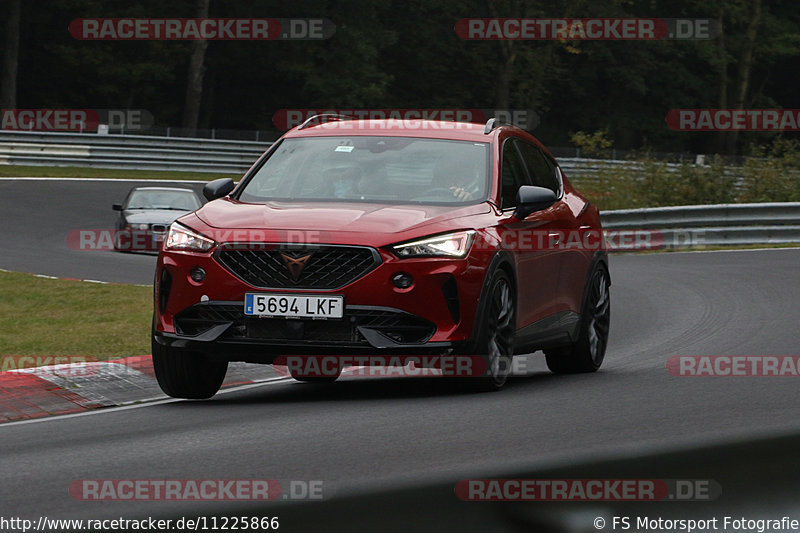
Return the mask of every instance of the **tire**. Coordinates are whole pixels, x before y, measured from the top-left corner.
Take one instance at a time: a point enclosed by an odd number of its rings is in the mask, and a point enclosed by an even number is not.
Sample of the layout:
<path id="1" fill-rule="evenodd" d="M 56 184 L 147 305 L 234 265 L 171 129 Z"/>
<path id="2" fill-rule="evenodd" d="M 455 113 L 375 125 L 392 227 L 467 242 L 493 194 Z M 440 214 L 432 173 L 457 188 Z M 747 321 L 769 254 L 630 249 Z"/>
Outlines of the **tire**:
<path id="1" fill-rule="evenodd" d="M 163 346 L 152 340 L 152 357 L 155 374 L 160 387 L 165 394 L 174 398 L 195 399 L 208 399 L 215 395 L 220 388 L 226 374 L 228 363 L 208 361 L 200 354 Z"/>
<path id="2" fill-rule="evenodd" d="M 474 354 L 482 357 L 485 364 L 484 376 L 469 379 L 469 388 L 476 391 L 487 392 L 496 391 L 503 387 L 511 371 L 516 327 L 516 304 L 515 291 L 508 275 L 501 269 L 497 269 L 492 275 L 486 290 L 486 298 L 475 346 Z"/>
<path id="3" fill-rule="evenodd" d="M 545 351 L 546 361 L 549 370 L 554 373 L 581 373 L 594 372 L 599 369 L 603 361 L 607 345 L 610 322 L 610 280 L 608 272 L 605 266 L 598 263 L 593 270 L 588 283 L 580 321 L 578 338 L 572 345 Z"/>
<path id="4" fill-rule="evenodd" d="M 117 229 L 114 235 L 113 242 L 113 247 L 114 251 L 118 251 L 116 252 L 123 251 L 122 246 L 120 232 L 121 230 Z"/>

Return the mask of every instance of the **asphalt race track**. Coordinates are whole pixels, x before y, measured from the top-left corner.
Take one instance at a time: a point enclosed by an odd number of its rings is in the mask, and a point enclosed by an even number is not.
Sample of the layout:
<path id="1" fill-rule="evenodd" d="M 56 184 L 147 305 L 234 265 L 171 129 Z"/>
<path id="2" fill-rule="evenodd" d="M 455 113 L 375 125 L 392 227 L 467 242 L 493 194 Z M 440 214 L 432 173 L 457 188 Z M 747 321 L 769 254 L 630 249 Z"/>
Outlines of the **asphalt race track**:
<path id="1" fill-rule="evenodd" d="M 327 494 L 339 495 L 434 479 L 455 481 L 489 471 L 594 456 L 725 438 L 750 438 L 778 431 L 800 430 L 797 378 L 696 378 L 671 376 L 664 367 L 669 357 L 679 355 L 798 355 L 797 325 L 800 320 L 800 249 L 729 252 L 612 255 L 612 332 L 605 364 L 596 375 L 551 376 L 536 355 L 528 377 L 514 378 L 501 393 L 474 394 L 435 379 L 355 379 L 322 386 L 283 381 L 222 394 L 207 402 L 173 401 L 0 426 L 0 502 L 17 517 L 89 518 L 187 514 L 202 515 L 209 503 L 77 502 L 68 493 L 69 484 L 78 479 L 234 479 L 323 480 Z M 4 230 L 0 236 L 0 268 L 71 277 L 148 284 L 155 259 L 149 256 L 68 250 L 63 238 L 68 229 L 110 227 L 114 217 L 109 205 L 120 200 L 131 183 L 0 182 L 0 209 Z M 288 522 L 280 529 L 295 532 Z"/>
<path id="2" fill-rule="evenodd" d="M 114 229 L 117 213 L 111 209 L 112 204 L 121 203 L 130 189 L 136 186 L 162 186 L 192 188 L 200 194 L 202 184 L 191 182 L 142 182 L 123 180 L 93 181 L 35 179 L 23 181 L 0 179 L 0 218 L 2 225 L 0 236 L 0 268 L 15 271 L 29 272 L 54 276 L 124 283 L 151 284 L 155 267 L 155 255 L 139 253 L 122 253 L 110 251 L 92 251 L 73 249 L 68 246 L 67 236 L 71 230 Z"/>

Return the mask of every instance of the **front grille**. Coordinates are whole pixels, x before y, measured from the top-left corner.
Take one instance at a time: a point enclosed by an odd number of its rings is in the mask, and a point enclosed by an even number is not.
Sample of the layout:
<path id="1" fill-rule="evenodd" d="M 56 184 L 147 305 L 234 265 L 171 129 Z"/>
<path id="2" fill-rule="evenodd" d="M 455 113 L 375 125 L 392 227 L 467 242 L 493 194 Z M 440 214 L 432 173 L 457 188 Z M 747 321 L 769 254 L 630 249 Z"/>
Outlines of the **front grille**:
<path id="1" fill-rule="evenodd" d="M 434 324 L 418 316 L 394 309 L 351 306 L 346 308 L 344 318 L 327 320 L 264 318 L 245 316 L 242 303 L 196 304 L 176 315 L 174 322 L 177 332 L 182 335 L 195 336 L 219 324 L 228 323 L 232 324 L 223 335 L 223 339 L 233 340 L 250 339 L 269 341 L 292 341 L 339 344 L 356 344 L 369 345 L 358 330 L 359 326 L 374 329 L 400 344 L 424 343 L 436 332 Z"/>
<path id="2" fill-rule="evenodd" d="M 368 273 L 379 265 L 381 261 L 376 251 L 368 247 L 326 245 L 318 246 L 277 245 L 267 250 L 263 244 L 245 245 L 224 245 L 215 255 L 216 260 L 231 273 L 254 287 L 276 289 L 303 289 L 334 290 L 343 287 Z"/>

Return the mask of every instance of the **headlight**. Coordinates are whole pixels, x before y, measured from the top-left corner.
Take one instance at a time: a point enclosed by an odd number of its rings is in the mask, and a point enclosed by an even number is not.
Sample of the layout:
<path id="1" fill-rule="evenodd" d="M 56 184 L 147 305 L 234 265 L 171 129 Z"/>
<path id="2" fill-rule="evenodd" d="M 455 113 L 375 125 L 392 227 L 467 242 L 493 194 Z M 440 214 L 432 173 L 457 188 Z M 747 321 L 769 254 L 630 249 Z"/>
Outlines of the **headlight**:
<path id="1" fill-rule="evenodd" d="M 149 224 L 129 224 L 130 229 L 133 230 L 148 230 L 149 228 Z"/>
<path id="2" fill-rule="evenodd" d="M 403 258 L 410 257 L 447 257 L 462 258 L 467 255 L 474 239 L 475 233 L 474 229 L 460 232 L 438 236 L 416 241 L 396 245 L 391 248 L 394 253 L 399 257 Z"/>
<path id="3" fill-rule="evenodd" d="M 214 241 L 177 223 L 173 223 L 170 227 L 164 248 L 166 250 L 180 250 L 202 252 L 208 251 L 215 245 Z"/>

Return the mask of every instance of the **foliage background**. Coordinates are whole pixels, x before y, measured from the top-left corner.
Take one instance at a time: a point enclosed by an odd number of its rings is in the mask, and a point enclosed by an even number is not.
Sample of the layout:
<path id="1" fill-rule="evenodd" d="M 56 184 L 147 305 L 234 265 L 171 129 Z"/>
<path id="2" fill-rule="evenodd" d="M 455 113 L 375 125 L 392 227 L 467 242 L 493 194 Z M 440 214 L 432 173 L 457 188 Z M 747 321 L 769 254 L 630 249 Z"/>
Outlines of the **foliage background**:
<path id="1" fill-rule="evenodd" d="M 271 129 L 272 113 L 281 108 L 500 108 L 533 109 L 541 116 L 541 124 L 533 133 L 550 146 L 568 146 L 574 133 L 604 130 L 616 148 L 677 152 L 745 154 L 755 145 L 772 143 L 775 133 L 749 133 L 731 137 L 720 134 L 673 132 L 666 127 L 664 119 L 669 109 L 730 107 L 799 108 L 798 75 L 800 71 L 800 3 L 795 0 L 465 0 L 336 0 L 252 1 L 210 0 L 210 17 L 326 17 L 336 23 L 336 34 L 327 41 L 210 41 L 206 53 L 197 127 L 250 130 Z M 168 41 L 78 41 L 66 31 L 71 20 L 86 17 L 193 17 L 203 0 L 3 0 L 0 11 L 16 3 L 20 6 L 16 108 L 142 108 L 151 111 L 159 126 L 180 126 L 185 120 L 187 74 L 192 43 Z M 710 41 L 464 41 L 452 29 L 459 18 L 491 16 L 716 18 L 722 22 L 724 36 Z M 12 31 L 11 24 L 0 24 L 4 42 Z"/>

